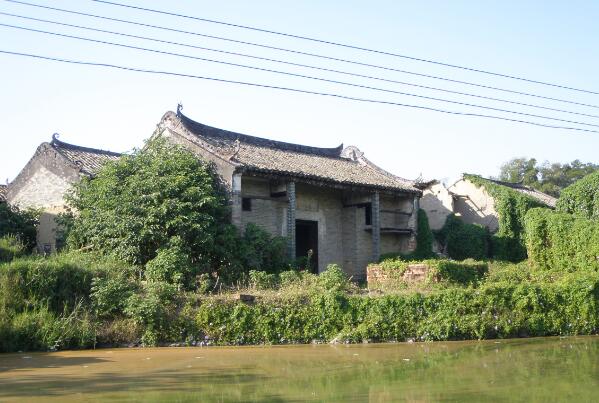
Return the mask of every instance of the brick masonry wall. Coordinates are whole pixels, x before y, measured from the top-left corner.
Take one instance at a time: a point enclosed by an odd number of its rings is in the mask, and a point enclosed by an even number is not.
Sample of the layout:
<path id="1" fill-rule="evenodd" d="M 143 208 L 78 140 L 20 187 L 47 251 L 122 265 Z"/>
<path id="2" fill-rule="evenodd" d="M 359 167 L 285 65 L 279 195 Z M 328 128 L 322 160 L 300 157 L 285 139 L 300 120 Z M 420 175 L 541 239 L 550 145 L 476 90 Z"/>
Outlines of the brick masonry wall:
<path id="1" fill-rule="evenodd" d="M 367 280 L 369 288 L 375 288 L 379 286 L 391 281 L 397 281 L 397 279 L 391 277 L 387 270 L 383 269 L 380 265 L 372 264 L 367 267 Z M 411 264 L 407 266 L 407 268 L 401 277 L 401 281 L 409 283 L 426 281 L 430 267 L 425 264 L 419 263 L 417 264 Z"/>

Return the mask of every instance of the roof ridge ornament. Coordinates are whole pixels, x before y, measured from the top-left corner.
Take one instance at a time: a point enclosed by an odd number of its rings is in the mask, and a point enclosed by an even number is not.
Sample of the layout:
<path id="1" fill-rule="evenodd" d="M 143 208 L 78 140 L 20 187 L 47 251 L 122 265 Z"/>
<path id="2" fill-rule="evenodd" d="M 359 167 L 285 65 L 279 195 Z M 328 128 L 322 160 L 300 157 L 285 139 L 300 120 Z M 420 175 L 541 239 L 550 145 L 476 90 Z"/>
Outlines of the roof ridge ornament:
<path id="1" fill-rule="evenodd" d="M 345 147 L 341 152 L 341 157 L 344 158 L 349 159 L 353 161 L 358 161 L 363 158 L 364 154 L 362 151 L 360 151 L 358 147 L 349 145 L 351 146 L 349 146 Z"/>
<path id="2" fill-rule="evenodd" d="M 51 144 L 53 144 L 58 141 L 59 141 L 58 138 L 61 135 L 58 133 L 53 133 L 52 138 Z"/>
<path id="3" fill-rule="evenodd" d="M 183 106 L 182 102 L 179 102 L 177 106 L 177 116 L 180 116 L 181 114 L 182 109 L 183 111 Z"/>

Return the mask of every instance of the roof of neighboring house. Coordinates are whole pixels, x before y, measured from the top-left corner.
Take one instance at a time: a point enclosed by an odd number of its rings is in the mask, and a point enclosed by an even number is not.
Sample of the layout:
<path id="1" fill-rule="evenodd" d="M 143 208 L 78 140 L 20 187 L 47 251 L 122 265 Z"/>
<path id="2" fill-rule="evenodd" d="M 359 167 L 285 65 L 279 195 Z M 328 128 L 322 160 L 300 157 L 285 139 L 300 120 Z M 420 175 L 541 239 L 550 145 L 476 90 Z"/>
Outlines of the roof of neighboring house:
<path id="1" fill-rule="evenodd" d="M 163 119 L 170 118 L 177 118 L 186 130 L 198 138 L 216 154 L 242 167 L 248 171 L 279 174 L 315 180 L 332 182 L 341 184 L 370 187 L 414 193 L 420 193 L 412 181 L 398 177 L 380 168 L 365 158 L 363 154 L 355 147 L 351 146 L 343 148 L 343 144 L 333 148 L 322 148 L 277 141 L 233 132 L 212 127 L 194 121 L 180 113 L 168 112 Z"/>
<path id="2" fill-rule="evenodd" d="M 79 167 L 82 172 L 88 175 L 93 175 L 98 172 L 102 165 L 108 161 L 117 159 L 122 155 L 119 153 L 75 145 L 66 143 L 58 140 L 55 134 L 49 145 L 72 163 Z"/>
<path id="3" fill-rule="evenodd" d="M 4 202 L 6 199 L 5 200 L 7 189 L 7 185 L 1 184 L 0 185 L 0 202 Z"/>
<path id="4" fill-rule="evenodd" d="M 505 186 L 515 190 L 521 193 L 529 196 L 545 204 L 550 207 L 555 207 L 558 199 L 554 197 L 524 185 L 520 183 L 515 183 L 500 181 L 499 180 L 487 179 L 489 181 L 498 185 Z"/>
<path id="5" fill-rule="evenodd" d="M 538 201 L 550 207 L 555 208 L 558 199 L 554 197 L 534 189 L 521 183 L 506 182 L 493 179 L 484 178 L 477 175 L 464 174 L 463 179 L 468 179 L 468 176 L 472 176 L 494 184 L 507 187 L 533 198 Z"/>

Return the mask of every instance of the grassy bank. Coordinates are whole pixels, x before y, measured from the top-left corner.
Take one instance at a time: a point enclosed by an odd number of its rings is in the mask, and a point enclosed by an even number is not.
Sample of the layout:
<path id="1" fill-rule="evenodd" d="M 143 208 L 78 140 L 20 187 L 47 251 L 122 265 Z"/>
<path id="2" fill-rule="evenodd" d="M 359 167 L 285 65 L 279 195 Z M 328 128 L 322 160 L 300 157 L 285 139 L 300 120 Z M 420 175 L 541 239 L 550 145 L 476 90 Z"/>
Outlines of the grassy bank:
<path id="1" fill-rule="evenodd" d="M 22 258 L 0 266 L 0 351 L 88 348 L 101 345 L 184 343 L 192 345 L 205 342 L 222 345 L 281 343 L 341 342 L 479 339 L 598 333 L 599 325 L 599 274 L 594 271 L 532 271 L 526 263 L 516 264 L 490 263 L 485 271 L 480 263 L 437 263 L 444 275 L 436 281 L 412 285 L 400 285 L 376 291 L 354 285 L 345 278 L 339 268 L 334 267 L 319 276 L 304 273 L 284 272 L 278 275 L 252 272 L 243 287 L 204 293 L 179 291 L 164 297 L 164 290 L 155 291 L 146 284 L 137 284 L 139 294 L 123 294 L 130 286 L 114 273 L 128 272 L 135 278 L 135 269 L 88 254 L 66 254 L 47 258 Z M 444 272 L 476 268 L 476 277 Z M 251 302 L 242 302 L 237 297 L 239 293 L 251 294 L 256 298 Z M 115 308 L 106 310 L 106 301 L 112 301 Z M 108 281 L 112 286 L 102 288 L 97 285 Z"/>

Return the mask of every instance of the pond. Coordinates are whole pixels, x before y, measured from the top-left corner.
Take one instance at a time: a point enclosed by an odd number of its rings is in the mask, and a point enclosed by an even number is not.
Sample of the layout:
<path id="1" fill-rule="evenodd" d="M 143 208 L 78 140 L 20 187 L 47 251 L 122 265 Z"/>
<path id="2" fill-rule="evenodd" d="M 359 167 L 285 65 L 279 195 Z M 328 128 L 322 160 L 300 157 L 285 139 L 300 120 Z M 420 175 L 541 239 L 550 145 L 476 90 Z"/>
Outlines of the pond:
<path id="1" fill-rule="evenodd" d="M 48 353 L 0 354 L 0 401 L 98 401 L 109 400 L 155 402 L 282 401 L 372 402 L 395 401 L 423 402 L 436 401 L 596 401 L 599 391 L 599 336 L 583 337 L 520 339 L 474 342 L 445 342 L 347 345 L 308 345 L 253 347 L 217 347 L 130 349 L 105 349 Z"/>

